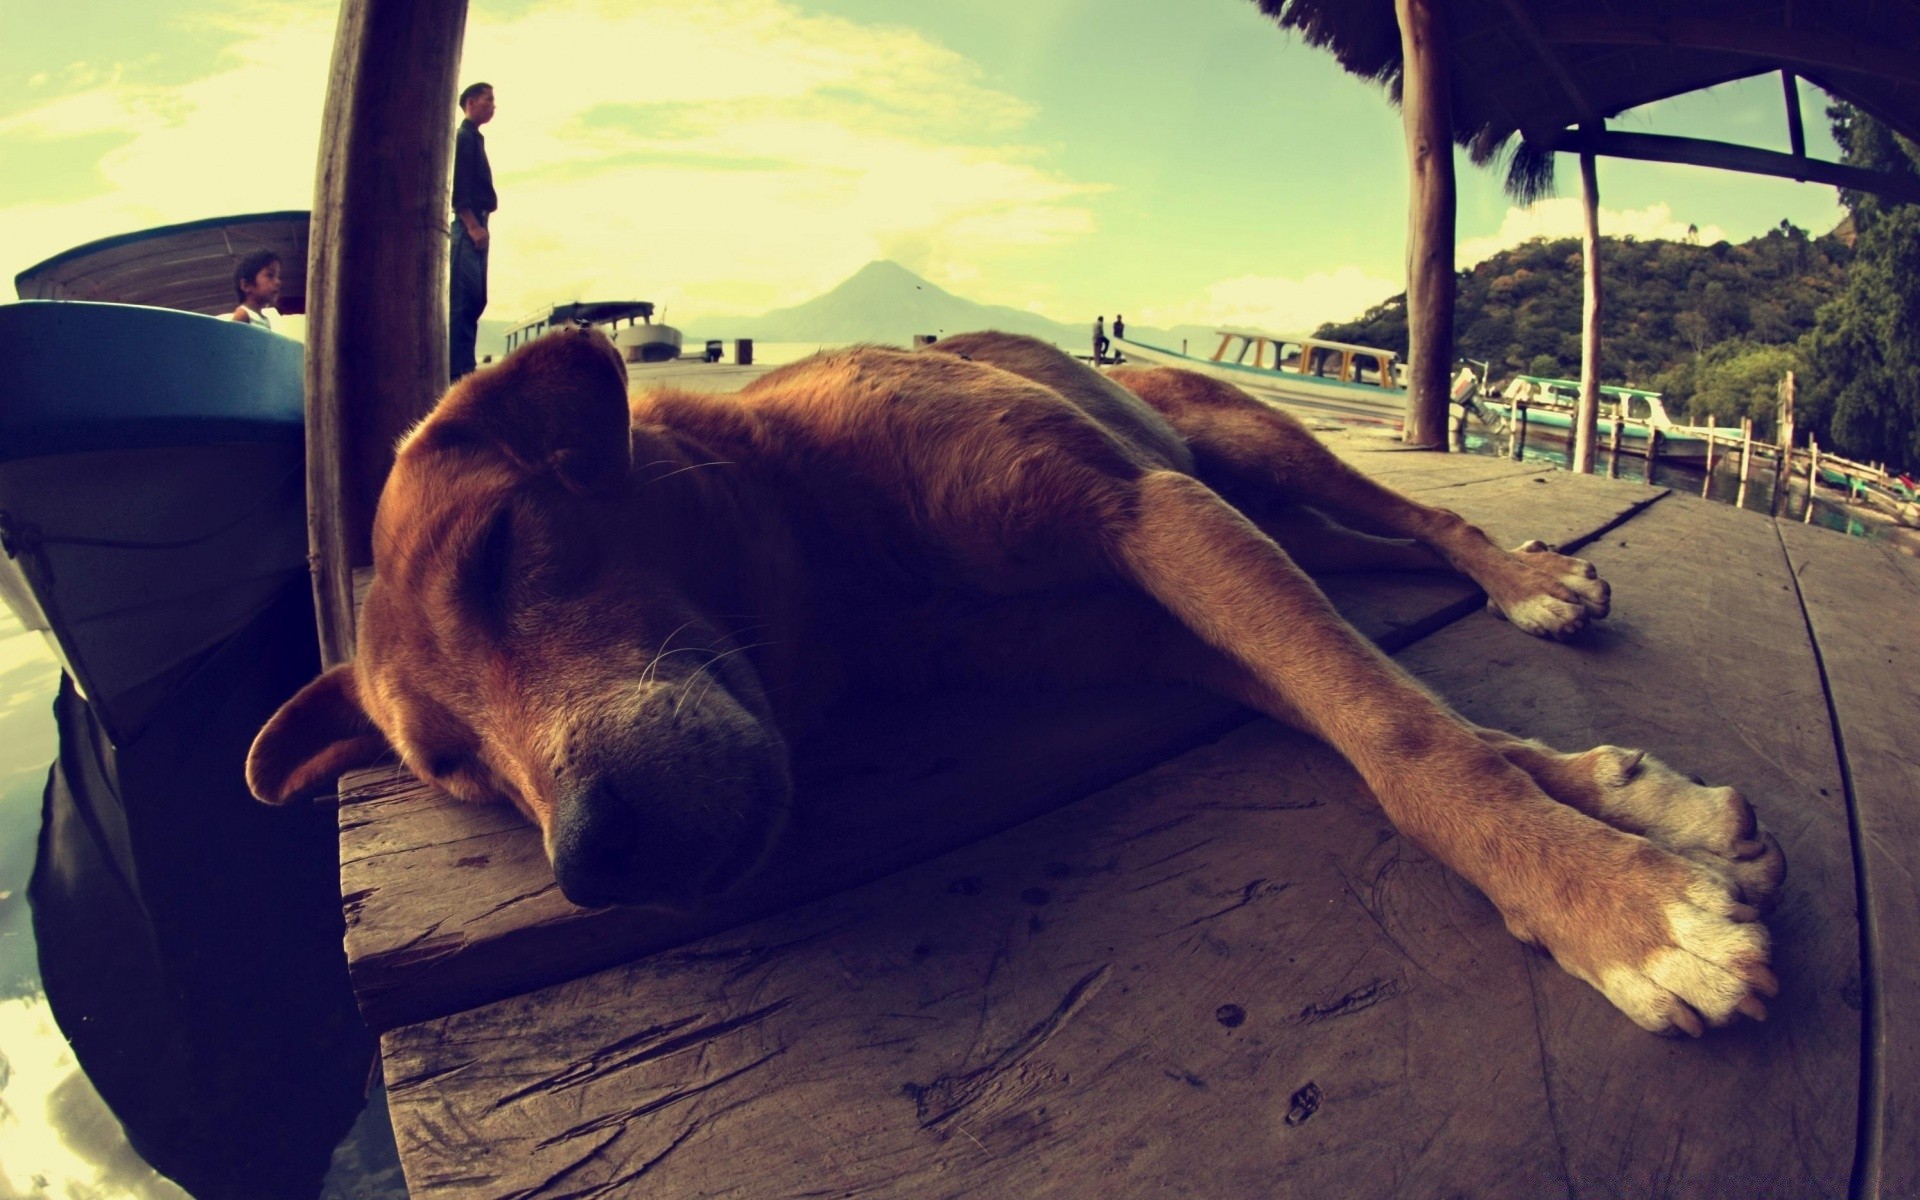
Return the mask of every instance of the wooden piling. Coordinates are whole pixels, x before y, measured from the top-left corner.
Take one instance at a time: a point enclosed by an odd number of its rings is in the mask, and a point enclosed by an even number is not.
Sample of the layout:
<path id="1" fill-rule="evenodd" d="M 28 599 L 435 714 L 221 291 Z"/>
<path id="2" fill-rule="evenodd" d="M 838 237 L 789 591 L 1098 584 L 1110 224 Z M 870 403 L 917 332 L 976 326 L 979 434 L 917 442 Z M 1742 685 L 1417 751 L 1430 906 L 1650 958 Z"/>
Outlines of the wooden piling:
<path id="1" fill-rule="evenodd" d="M 1409 446 L 1446 450 L 1446 426 L 1455 303 L 1455 190 L 1446 8 L 1442 0 L 1394 0 L 1402 53 L 1400 98 L 1409 170 L 1409 212 L 1406 307 L 1409 337 L 1406 409 L 1401 439 Z"/>
<path id="2" fill-rule="evenodd" d="M 1580 159 L 1583 205 L 1583 279 L 1582 360 L 1579 395 L 1575 413 L 1570 467 L 1575 473 L 1592 474 L 1599 395 L 1598 375 L 1600 370 L 1601 322 L 1603 299 L 1601 280 L 1596 157 L 1591 153 L 1581 153 Z M 1593 121 L 1582 125 L 1583 132 L 1597 136 L 1602 131 L 1603 122 Z"/>
<path id="3" fill-rule="evenodd" d="M 1618 464 L 1621 451 L 1623 426 L 1625 422 L 1623 406 L 1617 406 L 1613 414 L 1609 442 L 1608 478 L 1613 479 L 1618 477 Z"/>
<path id="4" fill-rule="evenodd" d="M 447 385 L 450 176 L 466 0 L 347 0 L 340 8 L 322 131 L 309 249 L 306 336 L 306 437 L 309 546 L 323 666 L 345 662 L 354 653 L 353 570 L 371 564 L 371 520 L 400 436 L 429 409 Z"/>
<path id="5" fill-rule="evenodd" d="M 1742 418 L 1742 442 L 1738 489 L 1736 499 L 1736 507 L 1744 508 L 1746 503 L 1752 453 L 1752 418 Z"/>
<path id="6" fill-rule="evenodd" d="M 1706 419 L 1707 443 L 1704 474 L 1701 495 L 1703 499 L 1709 498 L 1715 466 L 1715 456 L 1717 445 L 1716 417 L 1712 414 L 1708 414 Z"/>
<path id="7" fill-rule="evenodd" d="M 1644 481 L 1651 486 L 1654 482 L 1655 467 L 1659 456 L 1662 434 L 1659 428 L 1650 426 L 1649 430 Z"/>
<path id="8" fill-rule="evenodd" d="M 1803 516 L 1803 523 L 1811 523 L 1820 466 L 1820 453 L 1817 438 L 1810 437 L 1808 476 L 1808 496 L 1806 510 Z"/>
<path id="9" fill-rule="evenodd" d="M 1516 402 L 1513 421 L 1510 430 L 1510 457 L 1517 462 L 1523 459 L 1526 440 L 1528 417 L 1528 402 L 1523 399 Z"/>

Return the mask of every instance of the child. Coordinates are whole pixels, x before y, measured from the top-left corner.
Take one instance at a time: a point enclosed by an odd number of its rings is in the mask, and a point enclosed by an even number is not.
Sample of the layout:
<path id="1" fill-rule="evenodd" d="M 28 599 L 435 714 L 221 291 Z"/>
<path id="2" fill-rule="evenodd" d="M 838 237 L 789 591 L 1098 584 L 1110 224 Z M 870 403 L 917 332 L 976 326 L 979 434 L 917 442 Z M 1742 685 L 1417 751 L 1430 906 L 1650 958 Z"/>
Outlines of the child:
<path id="1" fill-rule="evenodd" d="M 234 283 L 241 304 L 230 314 L 230 320 L 251 324 L 271 331 L 274 319 L 280 315 L 272 306 L 277 303 L 281 287 L 281 258 L 272 251 L 259 251 L 245 258 L 235 272 Z"/>

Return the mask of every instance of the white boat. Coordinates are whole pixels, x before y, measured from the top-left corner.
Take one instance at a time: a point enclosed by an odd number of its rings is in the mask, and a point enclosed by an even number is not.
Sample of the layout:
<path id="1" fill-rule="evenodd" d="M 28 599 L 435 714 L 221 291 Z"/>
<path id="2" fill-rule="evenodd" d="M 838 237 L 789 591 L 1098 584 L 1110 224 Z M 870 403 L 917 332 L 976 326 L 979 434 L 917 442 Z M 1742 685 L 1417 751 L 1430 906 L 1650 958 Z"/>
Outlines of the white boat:
<path id="1" fill-rule="evenodd" d="M 1659 457 L 1670 460 L 1706 460 L 1709 443 L 1717 439 L 1724 446 L 1738 444 L 1737 430 L 1710 428 L 1676 423 L 1665 409 L 1661 392 L 1616 386 L 1600 386 L 1595 438 L 1599 448 L 1609 446 L 1618 419 L 1623 453 L 1646 456 L 1653 432 L 1660 434 Z M 1526 404 L 1529 442 L 1571 443 L 1580 385 L 1579 381 L 1522 375 L 1506 382 L 1498 397 L 1483 397 L 1475 401 L 1477 408 L 1502 430 L 1513 420 L 1517 405 Z"/>
<path id="2" fill-rule="evenodd" d="M 1404 420 L 1406 397 L 1396 352 L 1307 336 L 1274 334 L 1252 329 L 1225 327 L 1216 330 L 1221 342 L 1208 359 L 1126 338 L 1113 338 L 1112 345 L 1128 363 L 1181 367 L 1222 379 L 1300 415 L 1397 426 Z"/>
<path id="3" fill-rule="evenodd" d="M 676 327 L 652 321 L 656 305 L 645 301 L 576 301 L 552 306 L 550 311 L 526 320 L 509 334 L 507 340 L 507 352 L 554 329 L 583 324 L 603 327 L 628 363 L 654 363 L 678 359 L 682 348 L 682 334 Z"/>

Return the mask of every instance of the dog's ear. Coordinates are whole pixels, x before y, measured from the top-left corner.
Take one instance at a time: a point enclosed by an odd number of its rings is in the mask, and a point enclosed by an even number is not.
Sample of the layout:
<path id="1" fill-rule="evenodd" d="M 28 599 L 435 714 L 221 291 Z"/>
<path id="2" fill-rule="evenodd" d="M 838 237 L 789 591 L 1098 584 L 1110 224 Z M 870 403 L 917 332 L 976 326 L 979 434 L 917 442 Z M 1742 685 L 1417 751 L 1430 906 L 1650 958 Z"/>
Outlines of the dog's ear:
<path id="1" fill-rule="evenodd" d="M 246 763 L 247 784 L 255 797 L 264 802 L 277 805 L 329 793 L 341 772 L 378 762 L 390 753 L 388 742 L 365 714 L 350 665 L 340 665 L 322 674 L 283 704 L 255 738 Z"/>
<path id="2" fill-rule="evenodd" d="M 604 494 L 620 485 L 632 465 L 626 369 L 611 341 L 593 329 L 576 328 L 553 332 L 535 340 L 492 369 L 470 375 L 450 398 L 451 410 L 434 423 L 440 439 L 486 437 L 525 471 L 550 474 L 575 494 Z"/>

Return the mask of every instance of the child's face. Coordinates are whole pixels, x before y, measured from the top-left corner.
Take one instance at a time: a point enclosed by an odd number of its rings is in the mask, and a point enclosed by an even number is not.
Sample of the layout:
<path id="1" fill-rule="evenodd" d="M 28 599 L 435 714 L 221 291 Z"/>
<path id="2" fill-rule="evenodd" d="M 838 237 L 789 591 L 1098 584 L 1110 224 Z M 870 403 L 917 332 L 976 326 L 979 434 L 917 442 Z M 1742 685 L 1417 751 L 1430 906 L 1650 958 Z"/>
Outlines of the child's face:
<path id="1" fill-rule="evenodd" d="M 250 307 L 258 309 L 274 305 L 277 301 L 281 290 L 281 267 L 279 263 L 271 263 L 259 271 L 247 285 L 247 297 Z"/>

